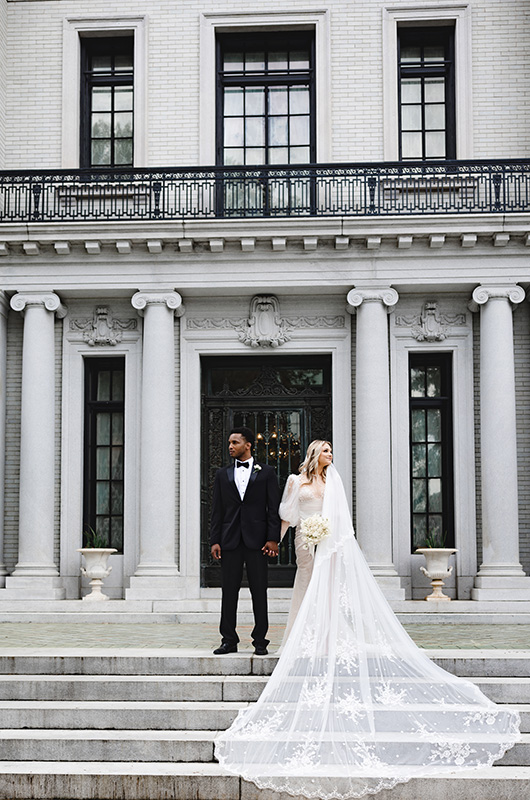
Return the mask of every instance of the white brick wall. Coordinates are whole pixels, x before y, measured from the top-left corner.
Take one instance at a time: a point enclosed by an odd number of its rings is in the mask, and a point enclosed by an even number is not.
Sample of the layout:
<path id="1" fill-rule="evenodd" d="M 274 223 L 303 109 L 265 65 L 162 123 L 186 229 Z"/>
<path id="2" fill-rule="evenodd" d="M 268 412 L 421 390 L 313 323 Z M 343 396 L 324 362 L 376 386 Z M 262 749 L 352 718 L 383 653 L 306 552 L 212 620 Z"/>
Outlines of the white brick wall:
<path id="1" fill-rule="evenodd" d="M 19 2 L 8 3 L 8 29 L 6 154 L 9 167 L 58 167 L 61 163 L 61 137 L 62 32 L 63 18 L 148 13 L 148 164 L 155 165 L 197 164 L 199 155 L 199 28 L 201 12 L 244 12 L 249 6 L 229 0 L 163 0 L 146 6 L 141 0 L 130 0 L 126 3 L 109 0 L 39 0 Z M 526 0 L 471 0 L 473 79 L 474 158 L 526 156 L 530 143 L 530 38 L 525 18 L 528 8 Z M 382 160 L 383 152 L 382 8 L 387 5 L 379 0 L 336 0 L 328 5 L 330 17 L 332 96 L 332 156 L 334 160 Z M 320 0 L 291 0 L 289 11 L 323 9 Z M 266 11 L 285 11 L 284 0 L 269 0 Z M 408 0 L 396 0 L 391 7 L 408 6 Z M 255 11 L 261 10 L 261 3 L 250 7 Z"/>
<path id="2" fill-rule="evenodd" d="M 14 568 L 18 559 L 19 486 L 20 452 L 20 413 L 22 370 L 22 345 L 23 319 L 21 314 L 10 311 L 8 318 L 7 345 L 8 349 L 7 364 L 6 397 L 7 401 L 6 424 L 5 508 L 4 547 L 4 562 L 10 573 Z"/>
<path id="3" fill-rule="evenodd" d="M 0 169 L 4 168 L 6 131 L 6 83 L 3 77 L 6 72 L 7 25 L 7 4 L 6 0 L 0 0 L 0 75 L 2 78 L 0 81 Z"/>
<path id="4" fill-rule="evenodd" d="M 518 306 L 514 314 L 515 369 L 516 373 L 517 429 L 518 459 L 518 467 L 520 554 L 521 562 L 526 573 L 530 573 L 530 427 L 528 423 L 530 416 L 530 305 L 526 302 Z"/>

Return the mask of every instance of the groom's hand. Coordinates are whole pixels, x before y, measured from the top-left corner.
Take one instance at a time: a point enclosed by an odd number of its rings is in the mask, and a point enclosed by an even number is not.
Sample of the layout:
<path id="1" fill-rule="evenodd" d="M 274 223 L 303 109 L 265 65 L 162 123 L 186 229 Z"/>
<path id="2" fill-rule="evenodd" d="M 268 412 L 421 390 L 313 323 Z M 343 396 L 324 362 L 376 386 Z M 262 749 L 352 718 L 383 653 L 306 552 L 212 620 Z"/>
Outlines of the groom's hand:
<path id="1" fill-rule="evenodd" d="M 219 544 L 215 544 L 211 546 L 211 551 L 212 557 L 216 560 L 220 560 L 221 558 L 221 548 Z"/>
<path id="2" fill-rule="evenodd" d="M 267 541 L 263 547 L 262 552 L 266 555 L 270 557 L 278 557 L 278 543 L 275 541 Z"/>

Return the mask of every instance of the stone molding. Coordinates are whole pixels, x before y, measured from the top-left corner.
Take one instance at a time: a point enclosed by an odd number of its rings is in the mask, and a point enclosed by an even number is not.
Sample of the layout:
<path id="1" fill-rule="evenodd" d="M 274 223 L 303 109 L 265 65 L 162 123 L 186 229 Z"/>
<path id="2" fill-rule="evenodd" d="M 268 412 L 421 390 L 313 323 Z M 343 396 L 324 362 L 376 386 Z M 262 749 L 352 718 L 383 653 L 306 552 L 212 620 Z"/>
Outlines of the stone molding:
<path id="1" fill-rule="evenodd" d="M 491 285 L 481 285 L 475 288 L 472 294 L 472 298 L 468 306 L 472 312 L 477 312 L 479 308 L 491 299 L 507 299 L 514 307 L 525 299 L 525 292 L 523 288 L 516 284 L 493 284 Z"/>
<path id="2" fill-rule="evenodd" d="M 47 311 L 54 312 L 60 320 L 65 317 L 67 313 L 67 308 L 62 304 L 58 295 L 54 293 L 32 292 L 16 293 L 11 299 L 10 305 L 13 310 L 23 312 L 27 306 L 43 306 Z"/>
<path id="3" fill-rule="evenodd" d="M 456 326 L 466 326 L 466 314 L 444 314 L 439 311 L 437 302 L 431 301 L 426 301 L 423 306 L 420 314 L 413 315 L 409 316 L 403 315 L 396 316 L 394 324 L 398 327 L 406 327 L 410 328 L 410 333 L 412 337 L 421 342 L 425 341 L 429 342 L 444 341 L 450 334 L 451 327 Z"/>
<path id="4" fill-rule="evenodd" d="M 364 302 L 378 302 L 382 303 L 387 307 L 387 311 L 390 313 L 399 300 L 399 295 L 397 291 L 390 287 L 363 287 L 351 289 L 348 293 L 347 298 L 348 309 L 349 313 L 355 313 L 355 310 Z"/>
<path id="5" fill-rule="evenodd" d="M 172 290 L 164 290 L 159 292 L 153 291 L 148 292 L 140 291 L 134 294 L 131 300 L 131 304 L 138 312 L 142 316 L 147 306 L 152 304 L 159 305 L 166 305 L 168 309 L 173 311 L 178 318 L 183 315 L 185 311 L 181 294 Z"/>
<path id="6" fill-rule="evenodd" d="M 69 326 L 70 331 L 81 333 L 84 341 L 90 346 L 103 345 L 116 346 L 122 339 L 124 331 L 137 329 L 137 319 L 131 319 L 121 320 L 113 317 L 109 306 L 97 306 L 94 310 L 94 315 L 90 318 L 85 318 L 71 319 Z"/>

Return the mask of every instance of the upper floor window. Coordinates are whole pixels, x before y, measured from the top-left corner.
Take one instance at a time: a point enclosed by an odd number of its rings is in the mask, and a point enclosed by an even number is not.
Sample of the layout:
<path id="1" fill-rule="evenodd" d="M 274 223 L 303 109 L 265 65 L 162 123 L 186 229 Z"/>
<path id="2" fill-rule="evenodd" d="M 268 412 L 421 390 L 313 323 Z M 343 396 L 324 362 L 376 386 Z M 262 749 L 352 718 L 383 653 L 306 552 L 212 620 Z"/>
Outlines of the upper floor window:
<path id="1" fill-rule="evenodd" d="M 129 167 L 133 165 L 133 36 L 118 37 L 82 38 L 81 140 L 81 166 L 86 167 Z"/>
<path id="2" fill-rule="evenodd" d="M 436 160 L 456 158 L 454 47 L 454 26 L 433 26 L 429 27 L 398 27 L 398 86 L 399 108 L 399 160 Z"/>
<path id="3" fill-rule="evenodd" d="M 314 34 L 307 31 L 292 31 L 288 33 L 220 34 L 217 40 L 217 162 L 222 165 L 303 164 L 316 160 L 315 139 Z"/>

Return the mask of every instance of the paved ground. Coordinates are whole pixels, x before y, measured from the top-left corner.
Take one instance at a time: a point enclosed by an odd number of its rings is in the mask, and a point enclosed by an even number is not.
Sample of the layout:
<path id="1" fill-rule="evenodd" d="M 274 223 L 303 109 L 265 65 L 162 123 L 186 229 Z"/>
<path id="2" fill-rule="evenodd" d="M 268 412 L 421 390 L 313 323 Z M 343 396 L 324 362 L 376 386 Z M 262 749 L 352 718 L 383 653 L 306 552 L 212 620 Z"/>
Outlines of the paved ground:
<path id="1" fill-rule="evenodd" d="M 208 624 L 120 623 L 96 623 L 92 624 L 74 623 L 0 623 L 0 655 L 2 649 L 66 647 L 79 648 L 182 648 L 213 649 L 218 646 L 220 639 L 217 626 Z M 405 625 L 406 629 L 418 646 L 428 649 L 503 649 L 530 650 L 530 626 L 517 624 L 511 625 L 474 625 L 438 624 L 434 622 L 429 624 Z M 275 625 L 270 627 L 271 653 L 279 646 L 283 633 L 283 626 Z M 250 636 L 251 626 L 239 626 L 242 650 L 250 649 Z"/>

